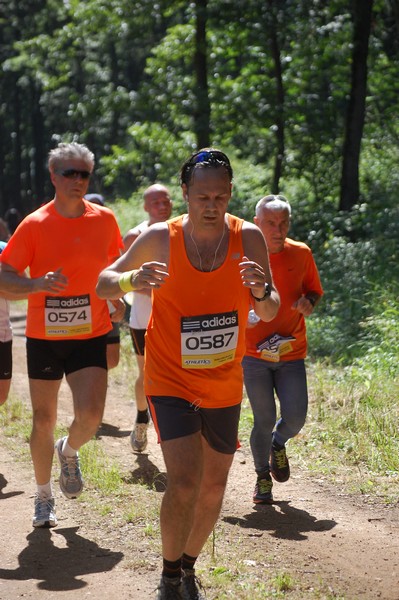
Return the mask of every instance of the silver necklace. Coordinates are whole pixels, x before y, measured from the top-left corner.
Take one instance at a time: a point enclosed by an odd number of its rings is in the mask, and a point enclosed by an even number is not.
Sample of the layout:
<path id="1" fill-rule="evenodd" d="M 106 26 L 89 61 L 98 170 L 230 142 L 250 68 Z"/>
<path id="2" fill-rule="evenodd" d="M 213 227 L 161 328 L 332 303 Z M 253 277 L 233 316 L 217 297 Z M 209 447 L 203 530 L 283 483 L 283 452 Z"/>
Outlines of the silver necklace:
<path id="1" fill-rule="evenodd" d="M 200 269 L 203 273 L 205 271 L 204 270 L 202 266 L 202 259 L 197 245 L 193 237 L 194 225 L 190 218 L 190 221 L 192 225 L 192 229 L 190 233 L 190 237 L 195 247 L 199 261 Z M 215 251 L 215 252 L 211 268 L 210 268 L 209 272 L 213 271 L 217 255 L 218 252 L 223 241 L 226 229 L 225 224 L 224 225 L 223 232 L 219 242 Z"/>

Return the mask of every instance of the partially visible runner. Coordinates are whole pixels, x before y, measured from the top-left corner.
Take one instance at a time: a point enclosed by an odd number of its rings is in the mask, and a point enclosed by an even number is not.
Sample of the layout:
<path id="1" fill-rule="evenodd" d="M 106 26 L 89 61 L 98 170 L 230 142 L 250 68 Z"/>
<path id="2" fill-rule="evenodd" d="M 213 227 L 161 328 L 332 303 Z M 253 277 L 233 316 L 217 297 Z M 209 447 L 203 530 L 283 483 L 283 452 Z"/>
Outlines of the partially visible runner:
<path id="1" fill-rule="evenodd" d="M 290 225 L 291 207 L 283 196 L 268 195 L 257 203 L 255 221 L 264 235 L 267 244 L 273 277 L 281 298 L 281 307 L 276 317 L 267 323 L 259 321 L 249 324 L 246 337 L 247 350 L 243 362 L 245 386 L 254 416 L 254 424 L 251 434 L 250 441 L 257 477 L 253 499 L 255 503 L 271 504 L 273 500 L 271 474 L 276 481 L 285 483 L 290 477 L 290 468 L 285 446 L 288 440 L 297 435 L 305 423 L 308 403 L 305 363 L 307 348 L 305 317 L 312 314 L 323 293 L 317 268 L 310 249 L 306 244 L 287 238 Z M 281 416 L 277 421 L 275 392 L 279 400 Z"/>
<path id="2" fill-rule="evenodd" d="M 7 400 L 10 389 L 12 373 L 12 330 L 10 318 L 10 313 L 9 296 L 0 291 L 0 405 L 4 404 Z M 0 241 L 0 255 L 6 246 L 6 241 Z"/>
<path id="3" fill-rule="evenodd" d="M 54 431 L 57 420 L 57 400 L 63 374 L 72 390 L 74 418 L 67 435 L 56 442 L 55 449 L 61 468 L 59 483 L 61 490 L 67 498 L 77 498 L 82 492 L 83 482 L 79 461 L 78 450 L 95 435 L 102 418 L 107 386 L 106 337 L 111 325 L 107 303 L 99 298 L 95 292 L 98 273 L 121 253 L 122 241 L 118 226 L 112 211 L 83 200 L 94 165 L 94 154 L 85 146 L 74 142 L 68 144 L 62 143 L 49 152 L 49 168 L 51 180 L 55 188 L 55 198 L 27 216 L 18 227 L 3 252 L 0 268 L 0 289 L 7 292 L 28 295 L 28 307 L 26 333 L 28 374 L 33 414 L 33 423 L 30 441 L 31 453 L 37 487 L 34 504 L 33 527 L 53 527 L 57 525 L 54 496 L 51 481 L 51 471 L 54 452 Z M 29 267 L 31 277 L 24 277 L 23 272 Z"/>
<path id="4" fill-rule="evenodd" d="M 120 323 L 123 319 L 126 308 L 124 302 L 120 302 L 118 307 L 116 307 L 110 302 L 108 302 L 108 306 L 110 314 L 112 329 L 107 335 L 106 341 L 107 343 L 107 366 L 108 370 L 112 369 L 118 366 L 120 358 Z M 101 206 L 105 206 L 105 202 L 103 196 L 97 193 L 89 193 L 84 196 L 85 199 Z"/>
<path id="5" fill-rule="evenodd" d="M 149 421 L 148 406 L 144 391 L 144 362 L 145 334 L 151 311 L 151 290 L 146 290 L 132 292 L 128 295 L 131 305 L 129 324 L 132 342 L 138 369 L 138 375 L 135 382 L 135 396 L 137 413 L 135 423 L 130 438 L 132 449 L 137 452 L 144 452 L 147 446 L 147 432 Z M 155 223 L 166 221 L 171 216 L 172 204 L 168 188 L 160 184 L 153 184 L 145 190 L 143 196 L 144 201 L 143 208 L 149 214 L 149 218 L 127 232 L 123 239 L 126 252 L 140 234 Z"/>
<path id="6" fill-rule="evenodd" d="M 115 298 L 131 290 L 152 289 L 152 311 L 147 330 L 145 362 L 145 390 L 163 454 L 167 473 L 167 487 L 162 502 L 160 519 L 161 523 L 163 563 L 158 599 L 200 599 L 204 597 L 195 572 L 196 560 L 219 516 L 229 472 L 238 442 L 238 427 L 243 388 L 242 361 L 245 348 L 245 331 L 249 306 L 253 305 L 258 317 L 267 320 L 274 318 L 279 306 L 279 297 L 272 284 L 266 245 L 262 234 L 256 226 L 226 213 L 231 194 L 233 173 L 228 157 L 217 149 L 203 149 L 190 156 L 181 168 L 181 184 L 183 195 L 187 202 L 188 214 L 149 227 L 121 258 L 100 274 L 97 290 L 102 298 Z"/>
<path id="7" fill-rule="evenodd" d="M 4 404 L 8 397 L 10 390 L 13 366 L 12 345 L 12 326 L 10 316 L 10 300 L 24 299 L 27 295 L 23 294 L 13 294 L 0 289 L 0 405 Z M 7 245 L 5 241 L 0 241 L 0 256 Z M 7 235 L 7 239 L 10 237 Z"/>

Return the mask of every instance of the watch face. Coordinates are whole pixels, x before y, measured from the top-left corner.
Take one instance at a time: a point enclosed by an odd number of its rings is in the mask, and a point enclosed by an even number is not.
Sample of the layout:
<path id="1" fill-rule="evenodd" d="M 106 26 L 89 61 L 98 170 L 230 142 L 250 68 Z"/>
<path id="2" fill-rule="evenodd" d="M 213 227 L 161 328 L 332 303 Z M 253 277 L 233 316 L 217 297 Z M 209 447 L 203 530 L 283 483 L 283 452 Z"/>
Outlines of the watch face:
<path id="1" fill-rule="evenodd" d="M 260 298 L 257 297 L 252 294 L 253 298 L 255 299 L 255 301 L 259 302 L 263 301 L 269 297 L 270 297 L 271 293 L 271 286 L 267 283 L 265 283 L 264 291 L 264 295 Z M 252 291 L 250 292 L 252 293 Z"/>

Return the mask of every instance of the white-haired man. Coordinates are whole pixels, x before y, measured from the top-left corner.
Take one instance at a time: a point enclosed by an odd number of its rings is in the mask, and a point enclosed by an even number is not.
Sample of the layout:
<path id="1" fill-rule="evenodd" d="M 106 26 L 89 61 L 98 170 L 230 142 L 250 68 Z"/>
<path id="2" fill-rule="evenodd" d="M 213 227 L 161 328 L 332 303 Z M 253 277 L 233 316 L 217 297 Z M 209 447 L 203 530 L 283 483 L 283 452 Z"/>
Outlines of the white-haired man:
<path id="1" fill-rule="evenodd" d="M 33 522 L 33 527 L 52 527 L 57 525 L 51 479 L 51 472 L 54 450 L 54 431 L 57 419 L 57 398 L 64 373 L 72 393 L 74 416 L 68 435 L 56 441 L 55 448 L 61 466 L 60 487 L 66 498 L 77 498 L 83 490 L 83 482 L 79 461 L 78 451 L 96 432 L 103 415 L 107 385 L 106 336 L 111 327 L 107 303 L 96 295 L 95 288 L 99 272 L 121 254 L 122 240 L 113 212 L 84 199 L 94 165 L 94 154 L 84 145 L 73 142 L 60 144 L 49 153 L 49 172 L 55 191 L 54 199 L 27 216 L 19 225 L 3 252 L 0 268 L 0 289 L 28 296 L 27 328 L 27 362 L 33 418 L 30 446 L 37 486 Z M 30 278 L 22 274 L 29 267 Z"/>
<path id="2" fill-rule="evenodd" d="M 291 206 L 283 196 L 267 195 L 258 202 L 254 221 L 261 230 L 266 241 L 273 278 L 281 299 L 281 307 L 275 318 L 268 322 L 260 321 L 248 326 L 246 336 L 246 351 L 243 363 L 245 385 L 254 415 L 254 424 L 251 434 L 250 441 L 257 477 L 253 499 L 255 503 L 271 504 L 273 500 L 271 474 L 277 482 L 287 481 L 291 473 L 285 447 L 286 442 L 300 431 L 306 419 L 308 400 L 305 361 L 307 347 L 305 317 L 310 316 L 323 293 L 316 265 L 309 247 L 305 244 L 286 237 L 290 228 Z M 279 398 L 281 416 L 276 424 L 276 413 L 275 392 Z"/>

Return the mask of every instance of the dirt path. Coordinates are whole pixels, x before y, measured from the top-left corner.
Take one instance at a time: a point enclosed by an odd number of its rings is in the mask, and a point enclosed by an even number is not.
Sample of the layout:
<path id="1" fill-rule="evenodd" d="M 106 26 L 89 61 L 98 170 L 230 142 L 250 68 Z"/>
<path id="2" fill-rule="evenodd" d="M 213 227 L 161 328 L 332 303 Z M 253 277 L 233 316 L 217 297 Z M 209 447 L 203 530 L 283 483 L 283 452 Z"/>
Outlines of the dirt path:
<path id="1" fill-rule="evenodd" d="M 288 483 L 275 485 L 275 502 L 273 506 L 254 506 L 251 501 L 254 478 L 249 449 L 245 447 L 236 454 L 215 541 L 217 564 L 228 566 L 239 545 L 246 548 L 245 570 L 248 575 L 248 591 L 251 578 L 263 570 L 265 579 L 275 576 L 277 572 L 288 572 L 302 583 L 300 592 L 292 591 L 286 594 L 291 600 L 322 598 L 399 600 L 399 507 L 387 508 L 378 504 L 365 503 L 363 498 L 351 497 L 324 481 L 310 478 L 296 466 L 292 458 L 293 474 Z M 34 483 L 30 463 L 17 463 L 11 451 L 7 451 L 0 432 L 0 511 L 2 526 L 0 560 L 0 600 L 11 600 L 19 598 L 40 599 L 110 598 L 142 600 L 154 598 L 159 577 L 160 559 L 151 547 L 134 548 L 134 539 L 108 524 L 106 517 L 88 518 L 86 502 L 70 502 L 57 493 L 57 511 L 59 526 L 52 530 L 32 530 L 31 524 Z M 109 454 L 131 473 L 145 467 L 164 473 L 162 458 L 151 428 L 148 454 L 138 457 L 131 452 L 128 437 L 135 409 L 127 397 L 125 382 L 111 377 L 108 401 L 99 440 Z M 12 390 L 29 404 L 24 352 L 23 321 L 16 316 L 14 323 L 14 374 Z M 67 388 L 63 383 L 60 401 L 60 420 L 67 424 L 69 417 L 70 396 Z M 141 551 L 141 565 L 132 569 L 132 555 Z M 207 590 L 207 599 L 212 600 L 219 598 L 211 588 Z M 326 590 L 316 596 L 314 590 Z M 252 600 L 249 592 L 244 597 Z"/>

